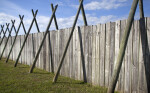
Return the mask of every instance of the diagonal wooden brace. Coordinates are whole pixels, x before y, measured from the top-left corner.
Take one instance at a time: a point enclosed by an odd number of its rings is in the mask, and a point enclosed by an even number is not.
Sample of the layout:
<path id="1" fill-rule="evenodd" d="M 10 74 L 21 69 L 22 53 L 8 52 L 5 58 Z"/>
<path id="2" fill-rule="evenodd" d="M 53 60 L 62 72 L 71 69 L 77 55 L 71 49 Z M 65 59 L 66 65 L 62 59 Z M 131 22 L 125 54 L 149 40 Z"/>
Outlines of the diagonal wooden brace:
<path id="1" fill-rule="evenodd" d="M 17 59 L 14 65 L 14 67 L 16 67 L 20 57 L 23 49 L 27 40 L 29 34 L 33 25 L 34 21 L 36 20 L 36 16 L 38 11 L 37 9 L 35 13 L 33 12 L 34 13 L 33 19 L 26 35 L 26 34 L 25 39 L 18 54 L 19 52 Z M 33 11 L 33 10 L 32 10 Z"/>
<path id="2" fill-rule="evenodd" d="M 20 23 L 18 29 L 17 29 L 15 37 L 11 47 L 7 58 L 5 62 L 7 63 L 9 59 L 11 53 L 14 45 L 19 32 L 21 25 L 21 23 L 24 28 L 23 20 L 24 16 L 24 14 L 21 18 L 21 15 L 19 15 L 20 19 Z M 24 31 L 26 35 L 25 27 L 24 30 Z"/>
<path id="3" fill-rule="evenodd" d="M 50 20 L 46 29 L 46 31 L 42 40 L 39 48 L 35 57 L 33 61 L 33 64 L 30 69 L 29 73 L 32 73 L 35 66 L 37 60 L 40 52 L 42 48 L 44 42 L 46 38 L 47 34 L 49 31 L 50 25 L 51 27 L 52 20 L 54 17 L 54 15 L 58 6 L 59 5 L 56 5 L 54 10 L 51 16 Z"/>

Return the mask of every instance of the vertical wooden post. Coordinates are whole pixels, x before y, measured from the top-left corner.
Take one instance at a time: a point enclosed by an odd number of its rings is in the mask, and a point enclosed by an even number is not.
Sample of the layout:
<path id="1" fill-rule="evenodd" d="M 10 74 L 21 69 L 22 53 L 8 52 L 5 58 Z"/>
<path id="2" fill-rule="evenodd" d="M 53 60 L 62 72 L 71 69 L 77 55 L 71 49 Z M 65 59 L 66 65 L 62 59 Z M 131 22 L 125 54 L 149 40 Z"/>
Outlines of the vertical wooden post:
<path id="1" fill-rule="evenodd" d="M 18 35 L 19 29 L 20 31 L 21 24 L 22 24 L 24 31 L 25 35 L 26 33 L 26 31 L 24 27 L 23 21 L 24 15 L 21 17 L 19 14 L 20 19 L 20 23 L 18 29 L 17 29 L 15 37 L 11 47 L 7 58 L 5 62 L 7 63 L 8 61 L 13 48 L 17 37 Z"/>
<path id="2" fill-rule="evenodd" d="M 132 4 L 132 5 L 128 18 L 127 23 L 123 37 L 120 45 L 120 48 L 117 60 L 113 73 L 111 81 L 109 85 L 107 93 L 114 93 L 114 92 L 116 85 L 119 75 L 122 64 L 122 62 L 125 52 L 128 40 L 128 39 L 130 32 L 131 28 L 135 13 L 137 6 L 139 0 L 134 0 Z"/>
<path id="3" fill-rule="evenodd" d="M 60 60 L 58 69 L 54 77 L 53 82 L 54 84 L 56 82 L 61 68 L 62 66 L 63 61 L 65 57 L 69 44 L 71 40 L 71 38 L 73 34 L 76 24 L 80 11 L 83 1 L 84 0 L 81 0 L 80 5 L 77 12 L 74 23 L 73 22 L 73 26 L 69 37 L 67 43 L 65 47 L 65 49 L 62 56 Z"/>
<path id="4" fill-rule="evenodd" d="M 0 43 L 0 47 L 6 34 L 7 30 L 9 31 L 9 23 L 7 24 L 6 22 L 6 29 L 4 33 L 3 37 Z"/>
<path id="5" fill-rule="evenodd" d="M 150 67 L 150 63 L 148 62 L 147 62 L 146 58 L 148 58 L 148 55 L 146 55 L 150 53 L 148 46 L 148 38 L 146 28 L 144 15 L 143 4 L 143 0 L 139 0 L 139 4 L 140 16 L 140 28 L 141 38 L 142 46 L 143 56 L 142 54 L 144 61 L 145 70 L 146 80 L 147 87 L 148 91 L 147 89 L 148 93 L 150 93 L 150 77 L 149 70 L 148 70 Z"/>
<path id="6" fill-rule="evenodd" d="M 34 21 L 35 21 L 38 10 L 37 9 L 34 15 L 33 14 L 33 19 L 27 33 L 25 37 L 24 41 L 20 50 L 16 61 L 14 65 L 14 67 L 16 67 L 20 57 L 23 49 L 27 40 L 29 34 L 33 25 Z"/>
<path id="7" fill-rule="evenodd" d="M 40 46 L 36 55 L 34 59 L 32 67 L 30 69 L 29 73 L 32 73 L 35 66 L 37 60 L 40 52 L 42 48 L 44 42 L 46 38 L 48 32 L 51 25 L 52 21 L 53 18 L 55 13 L 58 6 L 59 5 L 56 5 L 51 17 L 48 25 L 46 29 L 46 31 L 42 40 Z"/>
<path id="8" fill-rule="evenodd" d="M 11 19 L 12 23 L 12 26 L 10 32 L 9 30 L 9 34 L 6 40 L 6 42 L 3 49 L 1 54 L 0 59 L 0 61 L 2 57 L 7 45 L 9 39 L 11 35 L 12 30 L 15 26 L 14 27 L 15 21 L 16 20 L 12 21 Z"/>

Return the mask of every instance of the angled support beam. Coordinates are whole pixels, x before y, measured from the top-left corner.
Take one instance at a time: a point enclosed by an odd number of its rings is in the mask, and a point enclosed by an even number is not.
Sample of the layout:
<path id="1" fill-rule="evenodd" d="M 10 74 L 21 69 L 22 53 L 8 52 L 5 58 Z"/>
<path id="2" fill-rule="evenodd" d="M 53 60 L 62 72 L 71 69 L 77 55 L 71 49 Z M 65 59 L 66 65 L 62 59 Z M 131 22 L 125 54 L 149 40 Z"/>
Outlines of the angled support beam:
<path id="1" fill-rule="evenodd" d="M 20 29 L 21 25 L 23 26 L 24 32 L 26 35 L 26 31 L 24 27 L 23 21 L 24 15 L 21 17 L 21 15 L 19 15 L 20 21 L 20 23 L 18 29 L 17 29 L 15 37 L 11 47 L 7 58 L 5 62 L 7 63 L 9 59 L 10 55 L 12 51 L 17 37 Z"/>
<path id="2" fill-rule="evenodd" d="M 36 16 L 38 11 L 37 9 L 36 12 L 34 14 L 31 24 L 25 37 L 25 39 L 22 45 L 20 50 L 16 61 L 14 65 L 14 67 L 16 67 L 20 57 L 23 49 L 27 40 L 28 36 L 30 32 L 34 22 L 36 20 Z"/>
<path id="3" fill-rule="evenodd" d="M 147 87 L 148 91 L 147 89 L 148 93 L 150 93 L 150 75 L 149 70 L 150 72 L 149 67 L 150 69 L 150 63 L 148 61 L 150 60 L 146 60 L 149 58 L 149 55 L 146 55 L 150 53 L 150 51 L 148 45 L 148 38 L 146 28 L 144 14 L 143 4 L 143 0 L 139 0 L 139 4 L 140 16 L 140 30 L 141 40 L 142 46 L 142 50 L 143 54 L 142 52 L 143 56 L 142 54 L 144 61 L 144 65 L 145 71 L 146 81 Z"/>
<path id="4" fill-rule="evenodd" d="M 4 25 L 1 25 L 1 29 L 0 36 L 1 39 L 1 33 L 3 32 L 4 34 Z"/>
<path id="5" fill-rule="evenodd" d="M 21 23 L 23 28 L 25 34 L 26 34 L 26 30 L 23 22 L 24 14 L 23 16 L 19 15 L 19 17 L 21 21 L 19 22 L 21 22 L 20 25 L 21 27 Z M 18 26 L 18 31 L 19 33 L 19 29 L 20 29 Z"/>
<path id="6" fill-rule="evenodd" d="M 35 17 L 35 22 L 38 32 L 40 32 L 38 25 L 36 18 Z M 33 17 L 36 16 L 36 15 L 33 10 L 32 8 L 32 11 Z"/>
<path id="7" fill-rule="evenodd" d="M 82 16 L 84 21 L 84 25 L 87 26 L 87 24 L 88 26 L 86 17 L 85 13 L 83 3 L 81 6 Z M 78 1 L 80 2 L 81 0 Z"/>
<path id="8" fill-rule="evenodd" d="M 0 43 L 0 47 L 6 34 L 7 30 L 9 31 L 9 23 L 6 23 L 6 29 L 4 33 L 3 37 Z"/>
<path id="9" fill-rule="evenodd" d="M 86 72 L 85 67 L 85 63 L 83 50 L 82 41 L 82 36 L 80 28 L 78 26 L 78 33 L 80 45 L 81 57 L 82 63 L 83 75 L 84 83 L 87 83 Z"/>
<path id="10" fill-rule="evenodd" d="M 50 25 L 51 27 L 52 20 L 54 17 L 54 15 L 58 6 L 59 5 L 56 5 L 51 17 L 47 27 L 46 30 L 46 31 L 42 40 L 40 46 L 36 55 L 33 61 L 33 64 L 30 69 L 29 73 L 32 73 L 35 66 L 37 60 L 42 47 L 47 35 L 47 34 L 49 31 Z"/>
<path id="11" fill-rule="evenodd" d="M 137 6 L 139 0 L 133 0 L 132 6 L 129 14 L 126 27 L 124 33 L 120 46 L 119 52 L 116 63 L 113 73 L 111 81 L 109 85 L 107 93 L 114 93 L 114 92 L 116 85 L 119 75 L 122 64 L 123 59 L 124 57 L 127 44 L 129 35 L 130 33 L 131 28 L 135 13 Z"/>
<path id="12" fill-rule="evenodd" d="M 58 30 L 58 26 L 56 18 L 56 15 L 54 13 L 54 20 L 56 29 Z M 54 10 L 53 4 L 52 3 L 51 5 L 52 13 Z"/>
<path id="13" fill-rule="evenodd" d="M 59 66 L 53 80 L 53 82 L 54 84 L 57 80 L 58 76 L 60 72 L 60 70 L 62 66 L 66 53 L 70 42 L 75 28 L 77 21 L 80 11 L 83 1 L 84 0 L 81 0 L 80 5 L 77 12 L 74 23 L 73 24 L 71 32 L 66 45 L 65 48 L 65 49 L 59 63 Z"/>
<path id="14" fill-rule="evenodd" d="M 9 34 L 6 40 L 6 42 L 1 55 L 0 57 L 0 61 L 2 57 L 5 50 L 7 46 L 8 41 L 11 35 L 12 29 L 14 28 L 15 20 L 11 20 L 12 24 L 11 28 L 9 32 Z"/>

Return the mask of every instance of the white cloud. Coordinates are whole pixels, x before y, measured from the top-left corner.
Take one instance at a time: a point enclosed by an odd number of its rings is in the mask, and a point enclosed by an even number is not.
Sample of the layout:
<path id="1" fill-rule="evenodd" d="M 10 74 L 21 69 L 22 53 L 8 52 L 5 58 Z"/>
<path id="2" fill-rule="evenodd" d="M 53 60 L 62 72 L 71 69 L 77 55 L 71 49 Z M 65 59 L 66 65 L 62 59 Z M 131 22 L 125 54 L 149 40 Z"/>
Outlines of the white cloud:
<path id="1" fill-rule="evenodd" d="M 88 14 L 86 15 L 87 19 L 88 25 L 95 25 L 99 23 L 105 23 L 107 22 L 119 20 L 127 18 L 126 16 L 124 17 L 119 18 L 119 17 L 112 15 L 110 15 L 98 17 L 95 16 L 90 14 Z M 71 17 L 61 18 L 57 18 L 57 21 L 59 29 L 72 27 L 72 25 L 74 21 L 75 16 L 69 16 Z M 10 22 L 11 19 L 15 19 L 16 20 L 16 24 L 15 22 L 16 29 L 17 29 L 20 22 L 20 19 L 17 17 L 9 15 L 4 13 L 0 13 L 0 25 Z M 45 31 L 47 26 L 50 19 L 50 17 L 44 16 L 37 16 L 37 20 L 39 28 L 41 32 Z M 27 19 L 28 18 L 24 19 L 24 22 L 23 20 L 26 30 L 27 32 L 28 30 L 28 29 L 31 23 L 32 19 L 29 18 Z M 83 19 L 81 13 L 80 15 L 77 22 L 77 26 L 79 26 L 84 25 Z M 31 33 L 36 33 L 37 31 L 35 24 L 35 22 L 31 30 Z M 51 26 L 50 29 L 50 30 L 55 29 L 54 21 L 53 21 Z M 24 32 L 22 28 L 19 32 L 21 32 L 18 34 L 24 34 Z M 15 35 L 14 31 L 13 30 L 13 35 Z"/>
<path id="2" fill-rule="evenodd" d="M 28 17 L 32 17 L 31 12 L 30 12 L 26 10 L 14 3 L 10 1 L 6 0 L 1 0 L 0 7 L 1 5 L 0 10 L 1 10 L 5 12 L 5 13 L 16 14 L 25 14 L 27 18 Z"/>
<path id="3" fill-rule="evenodd" d="M 84 5 L 85 9 L 88 10 L 97 10 L 104 9 L 108 10 L 111 9 L 115 9 L 119 7 L 121 7 L 125 5 L 125 2 L 128 0 L 102 0 L 100 1 L 93 1 Z"/>

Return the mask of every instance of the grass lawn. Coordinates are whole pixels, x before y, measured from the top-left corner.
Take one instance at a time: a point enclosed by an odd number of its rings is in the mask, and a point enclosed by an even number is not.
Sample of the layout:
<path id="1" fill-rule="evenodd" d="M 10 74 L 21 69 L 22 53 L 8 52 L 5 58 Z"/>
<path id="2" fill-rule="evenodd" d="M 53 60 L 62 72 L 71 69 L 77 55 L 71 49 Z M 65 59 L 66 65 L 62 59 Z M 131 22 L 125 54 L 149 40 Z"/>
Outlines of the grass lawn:
<path id="1" fill-rule="evenodd" d="M 54 84 L 53 85 L 52 80 L 55 75 L 46 71 L 35 68 L 33 73 L 31 74 L 28 73 L 30 67 L 26 65 L 18 64 L 16 68 L 12 67 L 14 66 L 14 62 L 10 60 L 9 61 L 6 65 L 5 61 L 6 59 L 3 58 L 0 62 L 0 93 L 106 93 L 107 89 L 106 88 L 93 86 L 90 84 L 86 84 L 81 81 L 79 81 L 65 77 L 59 75 L 58 82 Z"/>

